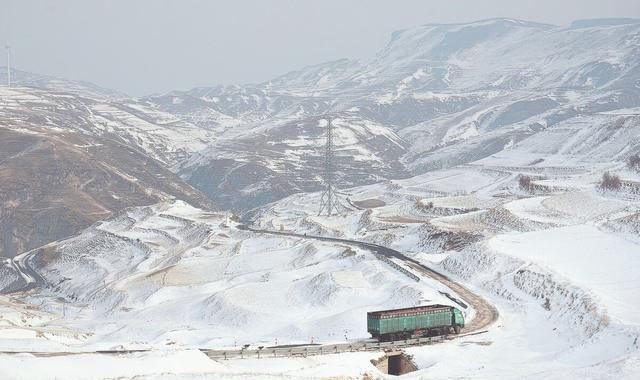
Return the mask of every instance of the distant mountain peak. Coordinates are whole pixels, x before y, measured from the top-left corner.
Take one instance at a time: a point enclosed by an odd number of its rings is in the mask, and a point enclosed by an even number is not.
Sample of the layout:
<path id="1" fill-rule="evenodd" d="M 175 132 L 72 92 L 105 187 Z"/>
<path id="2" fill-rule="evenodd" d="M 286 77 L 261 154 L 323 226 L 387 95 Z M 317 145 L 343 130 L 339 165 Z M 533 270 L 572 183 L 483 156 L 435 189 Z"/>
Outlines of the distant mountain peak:
<path id="1" fill-rule="evenodd" d="M 25 71 L 11 68 L 12 84 L 16 86 L 28 87 L 32 87 L 54 91 L 71 93 L 89 98 L 103 99 L 122 98 L 127 98 L 128 95 L 118 91 L 102 87 L 92 83 L 83 81 L 66 79 L 53 76 Z M 6 71 L 6 66 L 0 66 L 0 73 L 4 74 Z"/>
<path id="2" fill-rule="evenodd" d="M 517 19 L 509 18 L 491 18 L 474 21 L 458 23 L 452 23 L 448 24 L 444 23 L 430 23 L 422 25 L 422 27 L 450 27 L 452 28 L 470 26 L 481 26 L 493 24 L 508 24 L 529 27 L 543 28 L 547 28 L 556 27 L 556 25 L 535 22 Z"/>
<path id="3" fill-rule="evenodd" d="M 468 45 L 473 45 L 472 40 L 479 41 L 486 39 L 493 39 L 495 36 L 517 30 L 523 29 L 540 30 L 540 31 L 559 28 L 558 26 L 507 18 L 493 18 L 463 23 L 439 24 L 437 23 L 427 24 L 411 28 L 394 31 L 388 44 L 387 49 L 399 43 L 402 44 L 406 41 L 413 43 L 421 41 L 421 45 L 430 45 L 441 39 L 455 40 L 455 43 L 462 41 Z"/>
<path id="4" fill-rule="evenodd" d="M 600 27 L 615 26 L 635 24 L 640 24 L 640 19 L 628 18 L 597 18 L 595 19 L 583 19 L 574 21 L 571 25 L 570 29 L 577 29 L 595 27 Z"/>

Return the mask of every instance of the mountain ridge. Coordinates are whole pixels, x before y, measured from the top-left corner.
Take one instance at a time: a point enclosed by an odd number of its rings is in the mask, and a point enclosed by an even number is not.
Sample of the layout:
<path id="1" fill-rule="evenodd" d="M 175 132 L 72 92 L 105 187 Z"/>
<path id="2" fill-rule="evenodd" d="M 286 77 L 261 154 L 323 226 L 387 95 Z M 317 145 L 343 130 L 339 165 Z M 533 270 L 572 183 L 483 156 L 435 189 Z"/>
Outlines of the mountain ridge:
<path id="1" fill-rule="evenodd" d="M 138 98 L 114 99 L 92 107 L 92 122 L 104 129 L 115 128 L 120 138 L 136 146 L 206 193 L 215 202 L 240 212 L 300 191 L 315 191 L 321 189 L 322 131 L 319 127 L 324 117 L 332 116 L 338 124 L 337 178 L 343 188 L 389 179 L 404 178 L 438 168 L 469 163 L 489 157 L 552 128 L 564 128 L 576 118 L 640 106 L 640 24 L 619 21 L 607 27 L 577 29 L 503 18 L 494 18 L 475 22 L 414 27 L 394 34 L 387 45 L 368 61 L 341 59 L 304 67 L 258 84 L 203 87 Z M 609 114 L 604 116 L 612 126 L 622 116 Z M 229 203 L 230 197 L 239 195 L 238 200 Z M 629 150 L 633 150 L 636 143 L 630 140 Z"/>
<path id="2" fill-rule="evenodd" d="M 256 147 L 265 144 L 279 152 L 302 150 L 308 153 L 302 168 L 308 168 L 309 160 L 317 160 L 321 154 L 316 127 L 319 116 L 347 113 L 351 123 L 376 123 L 410 143 L 405 153 L 387 155 L 386 161 L 403 168 L 398 177 L 383 171 L 373 160 L 355 172 L 349 170 L 349 165 L 339 165 L 338 178 L 354 178 L 362 171 L 379 174 L 377 178 L 401 178 L 444 166 L 472 162 L 492 155 L 547 128 L 575 117 L 640 105 L 637 90 L 640 79 L 640 26 L 626 23 L 603 28 L 571 30 L 566 27 L 499 18 L 469 23 L 411 28 L 394 34 L 388 45 L 368 61 L 339 60 L 308 66 L 258 85 L 215 88 L 215 103 L 201 99 L 204 88 L 193 91 L 148 100 L 171 113 L 174 101 L 182 102 L 181 115 L 206 115 L 200 124 L 218 131 L 216 140 L 198 154 L 201 159 L 185 161 L 180 170 L 181 175 L 187 180 L 210 160 L 224 159 L 257 166 L 285 185 L 281 197 L 302 189 L 299 185 L 310 180 L 304 170 L 279 173 L 268 168 L 287 165 L 287 157 L 273 157 L 267 162 L 253 154 Z M 241 136 L 252 150 L 228 152 L 236 136 Z M 306 126 L 285 139 L 280 131 L 293 123 Z M 225 190 L 207 186 L 207 194 L 214 198 Z M 313 187 L 304 186 L 304 191 L 318 190 L 322 182 L 318 179 Z M 304 145 L 286 146 L 282 141 L 298 140 Z M 344 187 L 367 183 L 363 182 L 343 182 Z M 389 140 L 381 149 L 386 152 L 393 143 Z M 237 173 L 230 169 L 228 173 L 232 179 Z M 467 150 L 463 155 L 456 144 Z M 353 147 L 362 141 L 355 139 Z"/>

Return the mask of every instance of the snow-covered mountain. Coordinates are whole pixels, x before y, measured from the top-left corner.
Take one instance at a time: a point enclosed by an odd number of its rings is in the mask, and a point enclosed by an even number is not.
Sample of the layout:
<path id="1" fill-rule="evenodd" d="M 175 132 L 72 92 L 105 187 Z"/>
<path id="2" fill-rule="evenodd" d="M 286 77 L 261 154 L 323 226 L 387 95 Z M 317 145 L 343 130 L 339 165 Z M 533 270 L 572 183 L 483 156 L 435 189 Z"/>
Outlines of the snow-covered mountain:
<path id="1" fill-rule="evenodd" d="M 452 302 L 437 291 L 447 289 L 432 279 L 418 283 L 380 261 L 370 252 L 345 245 L 309 241 L 305 239 L 264 235 L 238 230 L 226 213 L 197 210 L 181 200 L 128 209 L 83 231 L 76 236 L 26 253 L 17 260 L 33 267 L 38 273 L 38 291 L 29 296 L 30 301 L 41 305 L 39 314 L 22 317 L 39 325 L 40 336 L 31 339 L 26 335 L 5 343 L 20 345 L 36 344 L 47 349 L 105 349 L 136 340 L 141 347 L 167 348 L 167 346 L 200 347 L 233 346 L 234 340 L 251 341 L 257 338 L 265 345 L 276 341 L 305 343 L 311 336 L 324 341 L 340 340 L 347 333 L 354 337 L 367 337 L 366 326 L 362 324 L 362 313 L 371 308 L 388 308 L 406 304 L 417 304 L 423 296 L 445 304 Z M 24 278 L 13 271 L 0 278 L 0 291 L 24 285 Z M 55 315 L 63 308 L 67 321 L 56 321 Z M 88 336 L 79 331 L 95 331 Z"/>
<path id="2" fill-rule="evenodd" d="M 105 88 L 88 82 L 74 80 L 19 70 L 12 68 L 11 75 L 12 85 L 20 87 L 31 87 L 48 90 L 75 94 L 81 96 L 96 99 L 109 99 L 128 98 L 126 94 L 110 89 Z M 5 66 L 0 66 L 0 72 L 5 73 L 8 68 Z"/>
<path id="3" fill-rule="evenodd" d="M 431 170 L 475 161 L 500 152 L 527 138 L 540 134 L 565 133 L 568 139 L 583 129 L 566 127 L 595 114 L 606 124 L 624 123 L 620 114 L 612 115 L 612 111 L 640 107 L 640 21 L 627 19 L 577 21 L 568 28 L 506 19 L 493 19 L 467 24 L 445 25 L 427 25 L 394 33 L 388 45 L 371 60 L 360 62 L 343 60 L 307 67 L 259 85 L 203 88 L 146 98 L 142 100 L 193 124 L 215 132 L 207 147 L 178 166 L 180 175 L 224 205 L 243 210 L 301 190 L 319 189 L 318 164 L 322 154 L 322 133 L 319 120 L 328 115 L 337 119 L 338 133 L 342 137 L 338 168 L 343 187 L 373 182 L 385 178 L 401 178 Z M 620 156 L 639 143 L 633 140 L 612 154 Z M 230 191 L 241 197 L 233 202 L 227 198 Z"/>
<path id="4" fill-rule="evenodd" d="M 640 151 L 640 22 L 633 20 L 586 20 L 562 27 L 501 19 L 454 25 L 428 25 L 394 33 L 388 46 L 367 62 L 341 60 L 304 68 L 259 85 L 207 87 L 132 100 L 37 84 L 0 91 L 0 250 L 0 292 L 23 291 L 0 299 L 0 338 L 5 350 L 53 351 L 50 355 L 0 355 L 1 370 L 46 365 L 55 371 L 39 377 L 88 378 L 92 370 L 115 377 L 183 378 L 185 356 L 199 365 L 193 378 L 219 375 L 242 379 L 257 372 L 272 377 L 347 376 L 384 377 L 370 362 L 380 355 L 365 352 L 308 358 L 248 359 L 232 364 L 210 361 L 195 347 L 269 346 L 316 342 L 341 342 L 367 338 L 365 312 L 377 308 L 451 302 L 461 295 L 428 276 L 417 282 L 396 267 L 422 274 L 406 262 L 386 261 L 343 242 L 317 241 L 312 235 L 335 236 L 372 242 L 397 249 L 417 263 L 442 272 L 494 306 L 500 317 L 482 333 L 409 350 L 420 370 L 406 378 L 637 378 L 640 371 L 639 258 L 640 174 L 625 167 L 625 159 Z M 353 186 L 340 195 L 345 207 L 339 216 L 317 216 L 325 123 L 330 116 L 335 126 L 338 175 L 341 187 Z M 257 228 L 298 232 L 296 236 L 258 234 L 238 227 L 230 213 L 215 210 L 186 180 L 225 208 L 244 211 L 261 205 L 249 215 Z M 124 353 L 108 359 L 96 352 L 66 357 L 65 352 L 146 348 L 150 352 Z M 606 170 L 621 176 L 621 190 L 602 190 L 597 185 Z M 482 313 L 472 305 L 464 311 L 469 320 Z"/>
<path id="5" fill-rule="evenodd" d="M 613 160 L 620 162 L 638 149 L 637 112 L 640 107 L 640 23 L 634 20 L 599 20 L 579 21 L 567 28 L 506 19 L 495 19 L 466 24 L 430 25 L 395 32 L 387 46 L 366 62 L 342 60 L 306 67 L 261 84 L 242 86 L 220 86 L 131 99 L 93 85 L 15 71 L 16 83 L 26 86 L 3 91 L 0 106 L 6 133 L 40 134 L 98 139 L 126 145 L 131 154 L 140 154 L 199 189 L 220 206 L 242 212 L 298 192 L 319 190 L 322 180 L 324 132 L 327 116 L 332 118 L 335 129 L 337 178 L 343 188 L 412 176 L 433 170 L 486 160 L 497 162 L 501 156 L 517 157 L 518 165 L 562 163 L 566 158 L 590 163 Z"/>
<path id="6" fill-rule="evenodd" d="M 166 199 L 178 198 L 206 208 L 211 204 L 204 195 L 184 182 L 168 168 L 173 161 L 194 147 L 194 138 L 201 130 L 194 127 L 188 145 L 180 141 L 180 130 L 190 128 L 178 122 L 167 127 L 175 118 L 160 112 L 140 111 L 141 107 L 80 96 L 75 93 L 25 87 L 8 88 L 0 87 L 0 256 L 9 257 L 71 235 L 99 220 L 127 207 L 153 204 Z"/>

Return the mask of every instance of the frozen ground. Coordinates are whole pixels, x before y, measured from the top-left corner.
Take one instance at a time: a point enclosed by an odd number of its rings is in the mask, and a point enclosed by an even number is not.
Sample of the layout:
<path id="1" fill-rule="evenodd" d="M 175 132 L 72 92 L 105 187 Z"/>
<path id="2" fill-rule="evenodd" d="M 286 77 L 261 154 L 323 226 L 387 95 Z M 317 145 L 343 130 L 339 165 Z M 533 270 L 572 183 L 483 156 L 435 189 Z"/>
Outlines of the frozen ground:
<path id="1" fill-rule="evenodd" d="M 129 379 L 178 380 L 185 379 L 194 380 L 217 379 L 286 379 L 297 380 L 314 378 L 339 379 L 359 378 L 368 373 L 374 374 L 370 360 L 378 358 L 381 354 L 369 353 L 350 353 L 303 358 L 275 359 L 249 359 L 234 361 L 212 361 L 204 354 L 196 350 L 158 351 L 151 353 L 127 354 L 112 356 L 88 354 L 65 356 L 35 357 L 29 354 L 9 355 L 0 355 L 0 378 L 21 380 L 80 379 Z"/>
<path id="2" fill-rule="evenodd" d="M 47 284 L 45 288 L 28 295 L 7 297 L 1 305 L 4 323 L 0 327 L 0 344 L 5 351 L 75 351 L 147 348 L 208 348 L 240 346 L 244 344 L 265 345 L 339 341 L 368 338 L 365 320 L 367 311 L 429 303 L 452 303 L 438 292 L 448 289 L 429 278 L 417 283 L 378 260 L 371 253 L 340 244 L 320 243 L 308 240 L 262 235 L 237 230 L 224 213 L 206 213 L 180 202 L 152 207 L 135 208 L 94 226 L 76 237 L 48 246 L 39 253 L 37 270 Z M 466 313 L 470 318 L 473 312 L 470 308 Z"/>
<path id="3" fill-rule="evenodd" d="M 272 205 L 256 216 L 256 222 L 265 228 L 282 228 L 319 234 L 352 237 L 384 244 L 405 251 L 423 262 L 436 265 L 490 299 L 500 309 L 500 321 L 485 334 L 441 345 L 408 349 L 420 370 L 406 378 L 535 378 L 636 379 L 640 374 L 640 255 L 640 238 L 637 227 L 640 202 L 633 193 L 602 193 L 596 188 L 603 171 L 621 166 L 565 158 L 561 167 L 556 160 L 552 165 L 521 166 L 522 151 L 514 150 L 511 157 L 504 155 L 475 164 L 430 173 L 406 180 L 395 181 L 345 190 L 342 214 L 330 217 L 316 215 L 317 194 L 296 195 Z M 528 192 L 518 187 L 518 178 L 522 174 L 531 175 L 536 186 Z M 634 174 L 618 169 L 623 178 L 634 179 Z"/>
<path id="4" fill-rule="evenodd" d="M 252 89 L 233 86 L 180 92 L 138 100 L 89 100 L 51 91 L 21 88 L 0 90 L 0 115 L 13 132 L 110 135 L 137 148 L 197 183 L 189 170 L 221 169 L 199 173 L 211 197 L 224 196 L 219 203 L 245 210 L 302 189 L 317 189 L 323 129 L 318 119 L 334 113 L 340 183 L 372 183 L 384 178 L 404 178 L 344 190 L 340 216 L 317 216 L 318 193 L 294 195 L 255 211 L 256 226 L 364 240 L 389 246 L 446 273 L 497 305 L 501 318 L 485 333 L 436 345 L 408 349 L 419 369 L 406 379 L 640 379 L 640 259 L 640 175 L 623 167 L 625 158 L 638 150 L 637 24 L 554 27 L 511 20 L 489 20 L 469 25 L 429 25 L 396 33 L 390 44 L 372 61 L 361 65 L 343 61 L 308 68 Z M 0 379 L 144 379 L 384 377 L 370 362 L 378 353 L 354 353 L 303 358 L 212 361 L 196 349 L 366 339 L 365 312 L 373 309 L 450 302 L 438 292 L 448 290 L 428 278 L 416 283 L 364 251 L 343 245 L 255 234 L 237 230 L 227 214 L 206 212 L 175 202 L 127 210 L 64 241 L 52 243 L 20 256 L 18 263 L 31 263 L 43 281 L 23 272 L 36 291 L 0 296 L 0 351 L 23 351 L 18 354 L 0 353 Z M 595 185 L 605 170 L 620 174 L 626 187 L 620 192 L 599 192 Z M 0 285 L 3 289 L 20 278 L 14 261 L 2 260 Z M 80 352 L 144 348 L 138 353 L 104 354 Z M 524 190 L 517 185 L 520 175 L 530 176 L 533 186 Z"/>
<path id="5" fill-rule="evenodd" d="M 4 296 L 0 302 L 2 350 L 58 351 L 151 348 L 151 352 L 114 355 L 85 354 L 68 356 L 0 355 L 0 366 L 8 378 L 47 378 L 38 371 L 15 371 L 11 368 L 47 368 L 59 378 L 227 378 L 283 378 L 384 376 L 370 363 L 379 353 L 356 353 L 304 358 L 272 358 L 212 361 L 194 348 L 231 346 L 342 341 L 367 337 L 364 321 L 366 310 L 430 303 L 451 303 L 437 292 L 448 290 L 427 278 L 417 284 L 364 251 L 337 244 L 256 234 L 237 230 L 227 214 L 202 212 L 181 202 L 131 209 L 70 239 L 42 248 L 39 271 L 50 286 L 36 294 Z M 360 239 L 389 245 L 447 273 L 496 304 L 501 319 L 484 334 L 408 350 L 420 369 L 405 378 L 540 378 L 635 379 L 640 371 L 640 304 L 638 279 L 640 239 L 635 228 L 640 204 L 635 198 L 596 190 L 596 182 L 602 169 L 585 170 L 579 162 L 572 167 L 535 169 L 546 174 L 533 180 L 538 186 L 531 193 L 518 188 L 518 175 L 532 171 L 521 166 L 472 165 L 434 172 L 409 179 L 349 189 L 341 216 L 316 216 L 317 194 L 294 195 L 261 210 L 255 217 L 256 226 Z"/>

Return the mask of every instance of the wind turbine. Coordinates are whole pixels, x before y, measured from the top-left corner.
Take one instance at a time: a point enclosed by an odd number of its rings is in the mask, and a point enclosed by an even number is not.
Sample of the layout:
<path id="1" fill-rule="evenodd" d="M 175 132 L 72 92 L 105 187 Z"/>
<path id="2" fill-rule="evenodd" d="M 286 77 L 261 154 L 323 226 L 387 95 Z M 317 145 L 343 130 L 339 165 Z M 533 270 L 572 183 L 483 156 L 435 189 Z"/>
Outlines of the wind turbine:
<path id="1" fill-rule="evenodd" d="M 9 45 L 5 45 L 5 48 L 7 52 L 7 86 L 10 87 L 11 87 L 11 52 L 10 47 Z"/>

